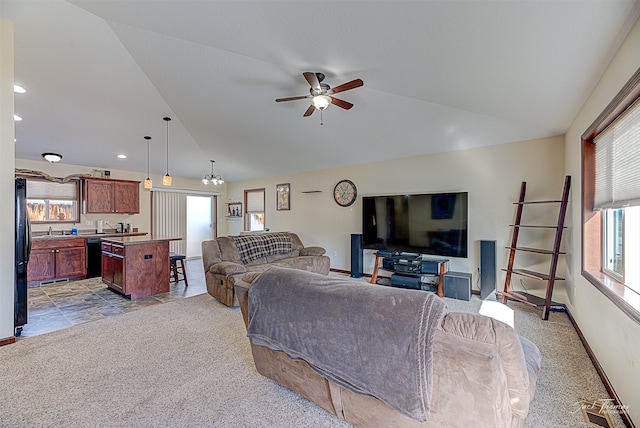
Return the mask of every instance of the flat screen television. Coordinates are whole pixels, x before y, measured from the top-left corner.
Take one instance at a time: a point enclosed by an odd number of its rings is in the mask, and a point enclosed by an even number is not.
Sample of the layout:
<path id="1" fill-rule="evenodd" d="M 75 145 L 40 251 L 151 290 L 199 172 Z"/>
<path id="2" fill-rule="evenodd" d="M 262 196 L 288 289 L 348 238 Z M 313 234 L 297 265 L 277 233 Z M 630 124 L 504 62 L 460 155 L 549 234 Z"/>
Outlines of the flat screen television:
<path id="1" fill-rule="evenodd" d="M 363 215 L 362 227 L 363 237 L 363 248 L 369 249 L 426 254 L 451 257 L 467 258 L 468 192 L 448 193 L 374 196 L 362 197 Z"/>

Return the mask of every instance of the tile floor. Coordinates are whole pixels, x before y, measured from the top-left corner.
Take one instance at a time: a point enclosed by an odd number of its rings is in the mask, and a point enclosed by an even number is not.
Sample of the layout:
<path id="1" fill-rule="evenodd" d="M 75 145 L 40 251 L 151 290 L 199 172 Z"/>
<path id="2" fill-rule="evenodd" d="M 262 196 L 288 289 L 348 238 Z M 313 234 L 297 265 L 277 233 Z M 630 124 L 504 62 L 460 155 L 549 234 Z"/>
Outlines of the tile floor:
<path id="1" fill-rule="evenodd" d="M 201 259 L 187 260 L 186 269 L 189 286 L 185 287 L 184 280 L 177 283 L 171 283 L 171 288 L 169 292 L 141 299 L 131 300 L 117 293 L 107 289 L 101 278 L 96 278 L 38 287 L 28 288 L 28 322 L 24 327 L 21 335 L 18 340 L 92 321 L 133 311 L 147 306 L 159 304 L 200 294 L 206 293 L 206 287 L 203 268 Z"/>

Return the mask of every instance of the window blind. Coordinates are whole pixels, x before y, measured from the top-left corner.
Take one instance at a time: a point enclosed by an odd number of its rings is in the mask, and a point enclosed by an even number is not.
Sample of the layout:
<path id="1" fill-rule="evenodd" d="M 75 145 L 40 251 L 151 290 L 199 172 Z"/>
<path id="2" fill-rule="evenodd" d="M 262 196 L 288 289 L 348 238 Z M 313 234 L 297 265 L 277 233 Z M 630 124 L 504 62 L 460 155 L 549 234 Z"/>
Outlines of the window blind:
<path id="1" fill-rule="evenodd" d="M 255 191 L 246 191 L 246 209 L 247 213 L 256 212 L 264 212 L 264 190 L 259 190 Z"/>
<path id="2" fill-rule="evenodd" d="M 72 181 L 63 183 L 39 180 L 35 180 L 27 179 L 27 199 L 34 199 L 65 200 L 77 200 L 77 191 L 78 187 L 76 181 Z"/>
<path id="3" fill-rule="evenodd" d="M 640 206 L 640 99 L 635 102 L 615 121 L 604 130 L 594 139 L 595 147 L 595 160 L 596 166 L 595 181 L 594 209 L 598 210 L 612 208 L 621 208 L 629 206 Z"/>
<path id="4" fill-rule="evenodd" d="M 152 234 L 155 235 L 182 237 L 184 239 L 177 241 L 170 241 L 170 251 L 182 254 L 186 254 L 187 221 L 187 212 L 186 194 L 177 192 L 155 191 L 152 190 Z"/>

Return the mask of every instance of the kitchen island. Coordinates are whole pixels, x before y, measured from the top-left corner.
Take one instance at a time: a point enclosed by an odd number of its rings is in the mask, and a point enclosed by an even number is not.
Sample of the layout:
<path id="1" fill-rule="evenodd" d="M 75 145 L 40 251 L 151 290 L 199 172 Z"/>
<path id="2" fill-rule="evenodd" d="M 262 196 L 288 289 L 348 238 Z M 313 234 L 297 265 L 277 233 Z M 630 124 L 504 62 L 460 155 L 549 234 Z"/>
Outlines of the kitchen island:
<path id="1" fill-rule="evenodd" d="M 143 298 L 157 294 L 168 292 L 170 288 L 169 279 L 170 272 L 169 267 L 169 242 L 183 238 L 177 237 L 151 235 L 145 236 L 111 237 L 103 238 L 101 243 L 102 257 L 102 280 L 109 288 L 133 299 Z"/>

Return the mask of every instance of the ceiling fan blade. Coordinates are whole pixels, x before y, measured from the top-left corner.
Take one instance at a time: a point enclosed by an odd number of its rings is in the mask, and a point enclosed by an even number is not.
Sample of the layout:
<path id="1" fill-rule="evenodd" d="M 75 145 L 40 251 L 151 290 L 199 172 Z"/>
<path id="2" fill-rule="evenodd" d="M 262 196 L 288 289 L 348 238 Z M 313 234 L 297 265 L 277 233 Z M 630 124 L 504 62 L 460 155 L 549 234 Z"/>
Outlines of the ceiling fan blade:
<path id="1" fill-rule="evenodd" d="M 320 92 L 321 88 L 320 83 L 316 74 L 312 72 L 304 72 L 303 74 L 305 78 L 313 90 Z"/>
<path id="2" fill-rule="evenodd" d="M 308 109 L 307 109 L 303 115 L 303 117 L 307 117 L 311 115 L 314 112 L 315 108 L 313 105 L 310 105 Z"/>
<path id="3" fill-rule="evenodd" d="M 281 98 L 274 100 L 277 102 L 282 102 L 296 100 L 309 98 L 312 96 L 297 96 L 295 97 Z"/>
<path id="4" fill-rule="evenodd" d="M 333 97 L 330 97 L 332 101 L 332 104 L 347 110 L 351 109 L 353 106 L 353 104 L 349 102 Z"/>
<path id="5" fill-rule="evenodd" d="M 338 86 L 331 89 L 329 92 L 331 94 L 337 93 L 363 86 L 363 81 L 360 79 L 356 79 Z"/>

